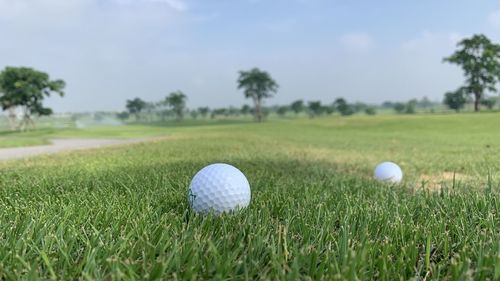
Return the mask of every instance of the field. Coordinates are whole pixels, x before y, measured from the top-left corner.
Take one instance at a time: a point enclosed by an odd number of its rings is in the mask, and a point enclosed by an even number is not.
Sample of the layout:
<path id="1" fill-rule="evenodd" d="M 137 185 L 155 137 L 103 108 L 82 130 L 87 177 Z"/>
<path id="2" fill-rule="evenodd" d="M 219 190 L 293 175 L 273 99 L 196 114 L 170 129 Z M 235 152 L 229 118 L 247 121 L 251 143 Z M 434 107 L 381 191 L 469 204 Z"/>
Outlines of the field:
<path id="1" fill-rule="evenodd" d="M 166 136 L 162 141 L 75 152 L 0 163 L 0 242 L 0 275 L 5 279 L 116 280 L 120 279 L 175 280 L 216 279 L 318 280 L 500 280 L 500 208 L 498 174 L 500 167 L 500 113 L 482 114 L 393 116 L 273 120 L 260 124 L 247 122 L 193 123 L 188 126 L 135 125 L 100 128 L 55 130 L 45 129 L 26 134 L 7 133 L 0 138 L 0 146 L 29 145 L 46 142 L 53 137 L 111 137 Z M 190 180 L 199 169 L 212 162 L 223 162 L 235 165 L 245 173 L 252 187 L 252 201 L 249 208 L 238 213 L 219 217 L 195 215 L 189 209 L 186 197 Z M 399 186 L 387 186 L 371 179 L 375 164 L 386 160 L 398 162 L 405 173 L 405 182 Z"/>

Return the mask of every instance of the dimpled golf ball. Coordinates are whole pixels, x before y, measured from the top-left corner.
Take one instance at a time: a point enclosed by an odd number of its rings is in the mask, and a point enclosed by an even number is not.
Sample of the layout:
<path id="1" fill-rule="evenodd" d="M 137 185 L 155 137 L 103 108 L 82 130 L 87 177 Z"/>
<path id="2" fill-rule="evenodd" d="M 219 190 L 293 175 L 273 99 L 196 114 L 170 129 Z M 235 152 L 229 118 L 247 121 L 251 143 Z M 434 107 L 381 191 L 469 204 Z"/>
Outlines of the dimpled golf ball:
<path id="1" fill-rule="evenodd" d="M 396 164 L 392 162 L 384 162 L 377 165 L 374 172 L 374 176 L 377 180 L 390 183 L 397 183 L 401 182 L 403 175 L 401 168 Z"/>
<path id="2" fill-rule="evenodd" d="M 238 169 L 230 165 L 218 163 L 206 166 L 195 175 L 191 182 L 188 195 L 188 200 L 191 207 L 196 213 L 210 213 L 219 214 L 244 208 L 249 205 L 251 197 L 251 192 L 249 182 L 243 173 Z"/>

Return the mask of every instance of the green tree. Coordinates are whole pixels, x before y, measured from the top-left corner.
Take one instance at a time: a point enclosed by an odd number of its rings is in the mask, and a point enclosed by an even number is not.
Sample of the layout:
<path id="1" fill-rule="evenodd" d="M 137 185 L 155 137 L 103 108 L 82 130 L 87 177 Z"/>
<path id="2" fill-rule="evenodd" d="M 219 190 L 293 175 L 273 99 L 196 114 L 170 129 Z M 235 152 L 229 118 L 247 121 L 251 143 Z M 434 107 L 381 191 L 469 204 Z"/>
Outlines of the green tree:
<path id="1" fill-rule="evenodd" d="M 210 111 L 210 108 L 208 107 L 199 107 L 198 110 L 199 114 L 203 117 L 201 118 L 206 118 L 208 115 Z"/>
<path id="2" fill-rule="evenodd" d="M 278 111 L 276 111 L 279 116 L 284 117 L 288 111 L 289 109 L 289 107 L 287 106 L 279 106 L 277 110 Z"/>
<path id="3" fill-rule="evenodd" d="M 418 100 L 418 106 L 425 109 L 430 108 L 433 106 L 433 102 L 431 100 L 430 101 L 428 97 L 424 96 L 419 102 Z"/>
<path id="4" fill-rule="evenodd" d="M 43 106 L 43 102 L 44 98 L 49 96 L 54 93 L 60 96 L 64 96 L 63 90 L 66 83 L 62 80 L 51 80 L 47 73 L 35 70 L 31 68 L 23 67 L 6 67 L 0 74 L 0 104 L 3 110 L 9 110 L 9 117 L 14 120 L 13 127 L 16 127 L 15 122 L 16 117 L 15 108 L 21 107 L 23 114 L 23 118 L 20 124 L 20 128 L 24 130 L 35 126 L 31 115 L 43 116 L 41 115 L 51 115 L 53 111 L 49 108 Z"/>
<path id="5" fill-rule="evenodd" d="M 352 105 L 354 113 L 355 112 L 361 112 L 365 110 L 368 106 L 367 104 L 361 102 L 357 102 Z"/>
<path id="6" fill-rule="evenodd" d="M 239 74 L 238 85 L 238 89 L 244 89 L 244 94 L 246 98 L 251 98 L 254 103 L 255 113 L 254 111 L 255 119 L 259 122 L 263 121 L 262 103 L 262 99 L 272 97 L 277 91 L 279 86 L 275 81 L 268 72 L 262 71 L 257 68 L 254 68 L 248 71 L 240 71 Z"/>
<path id="7" fill-rule="evenodd" d="M 466 95 L 464 90 L 461 88 L 457 90 L 452 92 L 446 92 L 444 98 L 443 103 L 451 109 L 456 110 L 454 111 L 458 112 L 462 109 L 463 109 L 467 101 Z"/>
<path id="8" fill-rule="evenodd" d="M 123 121 L 127 120 L 129 117 L 129 113 L 125 111 L 122 112 L 118 113 L 117 112 L 116 117 L 119 119 Z"/>
<path id="9" fill-rule="evenodd" d="M 347 101 L 343 98 L 337 98 L 334 103 L 335 108 L 339 111 L 342 116 L 346 116 L 351 115 L 355 113 L 355 110 L 353 106 L 347 103 Z"/>
<path id="10" fill-rule="evenodd" d="M 322 112 L 327 113 L 325 114 L 330 115 L 334 113 L 336 109 L 335 105 L 326 105 L 322 107 Z"/>
<path id="11" fill-rule="evenodd" d="M 248 105 L 246 104 L 242 106 L 240 112 L 241 110 L 241 114 L 246 115 L 250 113 L 251 111 L 251 107 Z"/>
<path id="12" fill-rule="evenodd" d="M 375 107 L 371 106 L 367 106 L 369 107 L 366 107 L 365 112 L 365 114 L 370 115 L 376 115 L 377 112 L 376 111 Z"/>
<path id="13" fill-rule="evenodd" d="M 302 100 L 297 100 L 293 102 L 292 103 L 290 106 L 291 110 L 297 115 L 303 111 L 305 106 L 304 105 L 304 101 Z"/>
<path id="14" fill-rule="evenodd" d="M 220 116 L 222 115 L 227 117 L 229 114 L 228 110 L 225 108 L 220 108 L 216 109 L 213 109 L 211 113 L 211 118 L 213 119 L 218 116 Z"/>
<path id="15" fill-rule="evenodd" d="M 418 103 L 418 100 L 414 99 L 412 99 L 406 103 L 404 113 L 408 114 L 412 114 L 416 113 L 416 107 Z"/>
<path id="16" fill-rule="evenodd" d="M 230 116 L 236 116 L 236 117 L 240 115 L 241 113 L 240 109 L 233 106 L 230 106 L 227 111 Z"/>
<path id="17" fill-rule="evenodd" d="M 176 91 L 176 92 L 169 93 L 171 94 L 165 98 L 165 102 L 169 105 L 176 116 L 176 119 L 179 121 L 183 119 L 184 112 L 186 108 L 186 103 L 187 97 L 184 93 L 180 91 Z"/>
<path id="18" fill-rule="evenodd" d="M 322 114 L 323 107 L 320 101 L 310 101 L 309 103 L 308 101 L 308 107 L 309 115 L 312 119 L 313 118 Z"/>
<path id="19" fill-rule="evenodd" d="M 480 102 L 486 91 L 496 92 L 496 85 L 500 80 L 500 45 L 492 43 L 485 35 L 480 34 L 462 40 L 458 44 L 459 49 L 449 57 L 444 58 L 444 62 L 447 62 L 459 65 L 463 69 L 466 79 L 465 84 L 462 88 L 466 94 L 472 94 L 474 97 L 474 107 L 475 111 L 479 111 Z"/>
<path id="20" fill-rule="evenodd" d="M 147 103 L 138 97 L 131 100 L 127 100 L 126 103 L 126 108 L 129 113 L 135 115 L 136 120 L 139 120 L 141 111 L 147 106 Z"/>
<path id="21" fill-rule="evenodd" d="M 199 115 L 199 112 L 196 110 L 191 110 L 190 113 L 192 119 L 197 119 Z"/>
<path id="22" fill-rule="evenodd" d="M 404 103 L 398 102 L 394 103 L 393 102 L 393 107 L 396 112 L 396 113 L 400 114 L 404 112 L 406 107 Z"/>
<path id="23" fill-rule="evenodd" d="M 487 109 L 492 110 L 496 104 L 497 103 L 497 99 L 493 97 L 484 97 L 481 101 L 481 105 L 485 106 Z"/>

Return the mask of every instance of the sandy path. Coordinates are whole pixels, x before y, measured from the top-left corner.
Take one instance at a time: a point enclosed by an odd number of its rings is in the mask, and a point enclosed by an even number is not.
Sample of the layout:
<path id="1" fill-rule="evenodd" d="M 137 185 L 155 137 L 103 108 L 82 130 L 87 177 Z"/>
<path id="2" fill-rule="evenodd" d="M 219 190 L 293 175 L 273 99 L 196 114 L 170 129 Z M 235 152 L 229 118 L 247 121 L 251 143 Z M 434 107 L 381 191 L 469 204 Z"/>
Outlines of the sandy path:
<path id="1" fill-rule="evenodd" d="M 0 160 L 18 159 L 43 154 L 48 154 L 66 151 L 88 149 L 116 145 L 133 143 L 144 142 L 153 138 L 137 138 L 135 139 L 51 139 L 52 144 L 48 145 L 34 146 L 10 148 L 0 148 Z"/>

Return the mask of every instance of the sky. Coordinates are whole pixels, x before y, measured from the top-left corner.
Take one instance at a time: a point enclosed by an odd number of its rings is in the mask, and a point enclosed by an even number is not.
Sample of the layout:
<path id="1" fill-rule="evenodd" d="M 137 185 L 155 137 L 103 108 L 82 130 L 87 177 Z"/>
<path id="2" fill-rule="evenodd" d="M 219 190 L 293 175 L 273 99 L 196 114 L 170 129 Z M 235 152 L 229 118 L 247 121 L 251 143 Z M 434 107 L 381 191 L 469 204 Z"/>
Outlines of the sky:
<path id="1" fill-rule="evenodd" d="M 458 88 L 463 83 L 463 74 L 458 66 L 442 63 L 442 58 L 452 53 L 458 40 L 482 32 L 495 42 L 500 42 L 500 1 L 446 0 L 397 1 L 347 0 L 0 0 L 0 68 L 7 66 L 26 66 L 47 72 L 55 79 L 64 79 L 67 84 L 65 98 L 51 97 L 47 102 L 56 112 L 111 111 L 124 110 L 125 100 L 139 97 L 148 101 L 159 101 L 173 91 L 182 90 L 188 97 L 188 106 L 192 108 L 203 106 L 218 107 L 235 106 L 250 103 L 237 88 L 238 71 L 257 67 L 270 73 L 281 87 L 275 97 L 266 101 L 267 105 L 286 104 L 298 99 L 316 100 L 331 104 L 338 96 L 354 102 L 380 103 L 385 100 L 402 101 L 426 96 L 432 100 L 441 101 L 444 92 Z"/>

